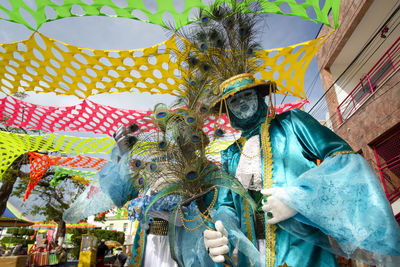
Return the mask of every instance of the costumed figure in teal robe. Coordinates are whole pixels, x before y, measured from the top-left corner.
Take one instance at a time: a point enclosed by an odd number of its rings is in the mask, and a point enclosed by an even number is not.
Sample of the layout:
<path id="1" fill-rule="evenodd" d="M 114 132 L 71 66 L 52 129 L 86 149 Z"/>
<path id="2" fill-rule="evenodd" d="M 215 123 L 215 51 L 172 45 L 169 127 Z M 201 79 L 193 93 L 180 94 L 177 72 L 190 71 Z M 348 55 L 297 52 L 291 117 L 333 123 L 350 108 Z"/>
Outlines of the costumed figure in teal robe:
<path id="1" fill-rule="evenodd" d="M 211 108 L 217 117 L 226 113 L 232 127 L 242 132 L 241 137 L 221 153 L 222 170 L 238 180 L 248 191 L 258 206 L 255 213 L 240 196 L 226 189 L 220 189 L 215 213 L 226 213 L 229 218 L 236 217 L 237 225 L 261 253 L 259 261 L 241 253 L 249 251 L 229 231 L 234 228 L 233 223 L 217 222 L 218 230 L 209 229 L 204 232 L 205 246 L 214 262 L 225 262 L 224 254 L 237 261 L 239 266 L 280 266 L 286 264 L 294 267 L 317 266 L 336 266 L 336 255 L 359 260 L 375 265 L 400 266 L 400 230 L 377 177 L 362 156 L 354 152 L 348 144 L 329 129 L 321 125 L 311 116 L 300 110 L 292 110 L 276 116 L 272 103 L 272 94 L 286 85 L 254 78 L 263 65 L 257 54 L 261 47 L 257 40 L 257 28 L 259 17 L 258 13 L 242 14 L 240 4 L 230 0 L 228 4 L 200 12 L 201 21 L 185 36 L 199 51 L 189 56 L 188 66 L 200 73 L 206 73 L 211 80 L 209 96 L 214 100 Z M 264 97 L 269 95 L 271 105 L 267 106 Z M 317 167 L 317 161 L 323 162 Z"/>
<path id="2" fill-rule="evenodd" d="M 111 162 L 107 162 L 89 186 L 64 215 L 66 221 L 73 222 L 116 206 L 122 206 L 129 200 L 133 200 L 128 209 L 131 219 L 137 219 L 142 222 L 135 236 L 130 266 L 222 266 L 226 264 L 233 266 L 277 266 L 285 264 L 295 267 L 310 266 L 336 266 L 335 254 L 362 260 L 376 265 L 399 266 L 400 231 L 378 180 L 364 159 L 353 151 L 349 145 L 306 113 L 296 110 L 277 115 L 267 107 L 264 97 L 272 94 L 276 87 L 276 83 L 254 80 L 258 65 L 256 56 L 260 46 L 255 40 L 256 14 L 242 14 L 236 7 L 236 1 L 232 0 L 229 4 L 213 7 L 206 12 L 200 11 L 200 18 L 185 37 L 185 52 L 178 57 L 186 88 L 184 95 L 178 101 L 178 109 L 171 114 L 163 104 L 155 109 L 153 122 L 161 129 L 150 139 L 127 135 L 124 127 L 115 135 L 118 147 L 112 151 Z M 242 137 L 221 153 L 222 171 L 206 158 L 206 148 L 208 141 L 201 129 L 205 118 L 211 113 L 221 114 L 226 112 L 233 128 L 242 131 Z M 216 136 L 224 136 L 223 129 L 215 129 Z M 318 167 L 317 160 L 323 161 Z"/>
<path id="3" fill-rule="evenodd" d="M 257 214 L 248 214 L 245 202 L 233 192 L 225 191 L 225 197 L 220 192 L 219 205 L 226 205 L 235 209 L 243 231 L 261 252 L 265 266 L 279 266 L 285 264 L 298 267 L 307 266 L 336 266 L 335 254 L 349 258 L 358 259 L 377 266 L 400 266 L 400 230 L 378 179 L 369 165 L 362 156 L 352 151 L 351 147 L 342 139 L 305 112 L 297 109 L 277 115 L 270 111 L 264 100 L 265 95 L 270 94 L 275 90 L 272 83 L 254 86 L 255 80 L 249 73 L 233 77 L 221 86 L 221 98 L 216 103 L 216 109 L 227 113 L 233 128 L 242 131 L 241 137 L 221 153 L 222 169 L 236 177 L 249 192 L 258 204 Z M 322 163 L 316 166 L 319 159 Z"/>

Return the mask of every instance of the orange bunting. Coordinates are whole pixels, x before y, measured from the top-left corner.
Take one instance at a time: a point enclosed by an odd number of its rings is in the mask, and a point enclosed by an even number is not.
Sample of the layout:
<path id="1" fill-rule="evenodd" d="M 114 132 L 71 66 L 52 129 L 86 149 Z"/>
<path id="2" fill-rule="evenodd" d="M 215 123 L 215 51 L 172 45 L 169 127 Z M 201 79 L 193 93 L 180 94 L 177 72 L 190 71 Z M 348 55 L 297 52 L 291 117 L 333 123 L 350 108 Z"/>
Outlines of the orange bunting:
<path id="1" fill-rule="evenodd" d="M 23 201 L 25 201 L 29 196 L 34 187 L 36 186 L 47 170 L 52 166 L 76 167 L 77 168 L 86 168 L 98 170 L 102 167 L 106 160 L 101 158 L 97 158 L 80 155 L 73 157 L 63 157 L 47 155 L 34 152 L 28 152 L 29 156 L 30 166 L 30 180 L 26 191 L 24 197 Z"/>

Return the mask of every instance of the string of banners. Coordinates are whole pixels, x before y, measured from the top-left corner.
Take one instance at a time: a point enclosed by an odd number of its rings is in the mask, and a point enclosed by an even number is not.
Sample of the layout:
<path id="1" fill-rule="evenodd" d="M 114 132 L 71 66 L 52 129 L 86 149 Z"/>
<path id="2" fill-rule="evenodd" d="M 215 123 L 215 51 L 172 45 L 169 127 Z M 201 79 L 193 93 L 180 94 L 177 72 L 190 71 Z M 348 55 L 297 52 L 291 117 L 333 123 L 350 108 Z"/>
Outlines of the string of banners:
<path id="1" fill-rule="evenodd" d="M 11 95 L 17 92 L 28 92 L 45 93 L 52 92 L 58 95 L 72 95 L 83 99 L 93 95 L 108 93 L 135 92 L 140 93 L 147 92 L 151 94 L 169 94 L 178 96 L 182 94 L 184 81 L 181 72 L 184 68 L 185 62 L 177 60 L 176 51 L 184 49 L 185 40 L 175 35 L 163 42 L 148 48 L 128 50 L 98 50 L 73 46 L 50 38 L 36 32 L 27 39 L 19 42 L 0 44 L 0 91 L 6 95 Z M 256 79 L 274 81 L 278 85 L 278 93 L 306 99 L 304 91 L 304 80 L 305 72 L 313 57 L 330 34 L 312 40 L 287 47 L 257 51 L 256 56 L 259 66 L 255 71 Z"/>
<path id="2" fill-rule="evenodd" d="M 212 5 L 205 5 L 202 0 L 184 0 L 174 1 L 156 0 L 150 5 L 144 0 L 129 0 L 123 1 L 101 0 L 70 0 L 66 1 L 60 0 L 33 0 L 29 1 L 19 0 L 5 0 L 0 3 L 0 14 L 2 19 L 22 24 L 32 30 L 37 30 L 46 22 L 52 21 L 68 17 L 81 16 L 98 16 L 123 17 L 147 22 L 159 25 L 170 30 L 171 24 L 176 29 L 188 24 L 195 20 L 193 15 L 201 8 L 206 10 L 231 2 L 226 0 L 216 0 Z M 271 13 L 302 17 L 303 19 L 325 24 L 331 26 L 328 17 L 330 9 L 331 11 L 335 28 L 338 26 L 339 0 L 327 0 L 321 4 L 319 0 L 305 0 L 301 1 L 289 0 L 270 1 L 266 0 L 250 0 L 237 3 L 242 13 Z M 258 8 L 254 9 L 257 3 Z"/>
<path id="3" fill-rule="evenodd" d="M 24 196 L 23 201 L 25 201 L 29 196 L 34 187 L 37 185 L 45 173 L 50 167 L 55 165 L 58 166 L 70 167 L 79 168 L 86 168 L 91 169 L 98 170 L 102 167 L 106 160 L 101 158 L 87 157 L 88 156 L 79 155 L 75 157 L 66 157 L 47 155 L 34 152 L 28 152 L 30 165 L 30 180 Z"/>
<path id="4" fill-rule="evenodd" d="M 105 134 L 111 136 L 115 133 L 119 125 L 129 125 L 133 123 L 137 123 L 141 132 L 154 132 L 160 129 L 149 119 L 152 115 L 152 111 L 129 110 L 98 104 L 86 99 L 82 100 L 81 104 L 65 107 L 57 107 L 38 105 L 27 102 L 10 96 L 4 98 L 0 99 L 0 125 L 18 127 L 22 127 L 26 129 L 50 132 L 68 131 L 87 132 L 98 134 Z M 232 134 L 236 132 L 230 125 L 225 114 L 218 119 L 214 116 L 210 116 L 204 121 L 203 130 L 208 136 L 214 133 L 216 123 L 223 128 L 227 134 Z M 302 100 L 300 101 L 276 106 L 275 109 L 278 114 L 295 108 L 302 108 L 309 100 Z"/>

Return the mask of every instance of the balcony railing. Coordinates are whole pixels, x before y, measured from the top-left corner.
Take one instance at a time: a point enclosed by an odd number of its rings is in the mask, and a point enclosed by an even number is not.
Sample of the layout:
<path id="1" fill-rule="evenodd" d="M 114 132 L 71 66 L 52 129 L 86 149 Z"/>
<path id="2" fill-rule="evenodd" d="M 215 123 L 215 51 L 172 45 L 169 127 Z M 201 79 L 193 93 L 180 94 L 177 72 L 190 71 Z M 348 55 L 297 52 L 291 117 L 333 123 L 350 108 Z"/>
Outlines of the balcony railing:
<path id="1" fill-rule="evenodd" d="M 347 120 L 361 105 L 365 103 L 368 98 L 385 82 L 385 77 L 389 77 L 389 75 L 397 71 L 400 61 L 400 36 L 393 44 L 378 61 L 373 67 L 360 81 L 356 86 L 345 99 L 341 102 L 337 108 L 340 124 Z"/>
<path id="2" fill-rule="evenodd" d="M 391 204 L 399 200 L 400 196 L 400 186 L 398 180 L 400 177 L 400 126 L 399 126 L 389 135 L 384 136 L 373 145 L 372 145 L 374 152 L 377 164 L 379 171 L 381 182 L 387 198 Z M 400 224 L 400 211 L 395 216 Z"/>

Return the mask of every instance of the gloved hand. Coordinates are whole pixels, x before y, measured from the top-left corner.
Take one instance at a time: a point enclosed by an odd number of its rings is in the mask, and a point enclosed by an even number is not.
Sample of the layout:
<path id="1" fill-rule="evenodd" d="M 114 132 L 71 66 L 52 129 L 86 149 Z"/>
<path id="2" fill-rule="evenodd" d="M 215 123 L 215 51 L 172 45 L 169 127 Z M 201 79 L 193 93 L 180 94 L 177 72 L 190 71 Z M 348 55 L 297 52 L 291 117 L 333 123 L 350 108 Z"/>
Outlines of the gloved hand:
<path id="1" fill-rule="evenodd" d="M 216 231 L 212 230 L 205 230 L 203 233 L 205 246 L 212 260 L 217 263 L 220 262 L 224 262 L 225 260 L 223 254 L 225 254 L 229 252 L 228 241 L 228 234 L 221 221 L 216 221 L 215 224 Z"/>
<path id="2" fill-rule="evenodd" d="M 130 150 L 137 141 L 137 138 L 132 134 L 135 132 L 139 129 L 139 127 L 136 123 L 132 124 L 126 128 L 125 126 L 121 125 L 117 128 L 117 130 L 113 135 L 118 147 L 120 156 L 124 155 L 124 154 Z"/>
<path id="3" fill-rule="evenodd" d="M 276 197 L 283 188 L 276 187 L 274 188 L 264 189 L 260 191 L 267 199 L 266 201 L 262 201 L 263 205 L 262 210 L 267 213 L 267 219 L 266 224 L 275 224 L 279 222 L 287 219 L 295 215 L 297 211 L 287 205 Z"/>

